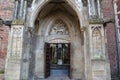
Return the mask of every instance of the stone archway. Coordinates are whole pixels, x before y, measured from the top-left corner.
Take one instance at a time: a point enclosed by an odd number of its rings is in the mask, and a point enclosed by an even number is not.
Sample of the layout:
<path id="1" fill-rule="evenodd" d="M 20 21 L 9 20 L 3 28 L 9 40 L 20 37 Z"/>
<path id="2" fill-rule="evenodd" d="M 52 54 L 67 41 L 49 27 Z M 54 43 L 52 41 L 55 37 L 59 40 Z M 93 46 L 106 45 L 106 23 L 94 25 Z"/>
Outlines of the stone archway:
<path id="1" fill-rule="evenodd" d="M 81 43 L 82 40 L 81 35 L 81 31 L 78 17 L 76 13 L 65 1 L 59 2 L 55 3 L 57 2 L 51 1 L 53 2 L 49 2 L 39 11 L 38 16 L 35 21 L 33 29 L 32 34 L 34 38 L 34 40 L 32 40 L 33 45 L 30 46 L 35 49 L 33 51 L 32 49 L 32 54 L 29 54 L 34 57 L 31 62 L 30 65 L 32 65 L 35 61 L 34 68 L 30 68 L 31 72 L 30 74 L 37 79 L 40 78 L 44 78 L 45 74 L 44 76 L 45 71 L 44 73 L 45 66 L 41 64 L 43 64 L 45 63 L 44 60 L 44 49 L 45 43 L 51 41 L 51 40 L 55 40 L 60 39 L 69 41 L 71 43 L 72 55 L 71 66 L 72 70 L 71 72 L 72 78 L 77 79 L 85 79 L 85 68 L 84 55 L 84 51 L 82 49 L 84 48 Z M 48 8 L 49 6 L 49 10 Z M 33 20 L 32 22 L 34 22 Z"/>
<path id="2" fill-rule="evenodd" d="M 16 15 L 16 20 L 13 21 L 11 28 L 10 40 L 9 45 L 8 53 L 6 61 L 5 79 L 8 80 L 8 79 L 15 80 L 35 80 L 39 79 L 44 78 L 44 72 L 45 74 L 44 67 L 44 50 L 45 52 L 44 47 L 46 42 L 48 42 L 56 40 L 62 40 L 63 42 L 68 41 L 71 43 L 72 56 L 71 65 L 72 63 L 71 68 L 72 78 L 76 79 L 89 80 L 94 80 L 98 79 L 103 80 L 110 80 L 110 75 L 109 62 L 107 58 L 106 50 L 105 45 L 105 30 L 101 22 L 98 22 L 100 21 L 94 23 L 94 19 L 89 22 L 88 15 L 87 6 L 83 6 L 83 2 L 81 2 L 85 0 L 36 0 L 36 3 L 33 3 L 30 8 L 27 8 L 27 6 L 25 6 L 24 7 L 28 9 L 28 12 L 26 16 L 27 18 L 26 20 L 22 20 L 22 18 L 25 18 L 25 14 L 22 15 L 21 13 L 26 11 L 22 10 L 23 6 L 17 9 L 16 12 L 19 12 L 20 15 Z M 23 5 L 27 5 L 26 0 L 21 0 L 21 6 L 25 1 L 25 4 Z M 63 23 L 62 26 L 57 24 L 61 23 L 61 21 L 67 26 L 63 27 Z M 11 74 L 12 71 L 16 72 L 16 74 Z M 59 23 L 57 23 L 57 20 L 61 20 Z M 101 68 L 98 67 L 101 66 Z M 14 66 L 15 68 L 12 67 Z"/>
<path id="3" fill-rule="evenodd" d="M 83 7 L 84 3 L 83 2 L 85 1 L 79 0 L 74 0 L 76 1 L 70 0 L 63 0 L 59 1 L 55 1 L 58 2 L 64 2 L 68 4 L 74 11 L 77 15 L 79 20 L 79 23 L 82 23 L 80 24 L 82 28 L 87 26 L 89 25 L 85 22 L 83 21 L 86 21 L 85 16 L 84 14 L 83 16 L 84 12 Z M 29 20 L 30 20 L 29 23 L 29 27 L 34 27 L 34 24 L 37 17 L 38 17 L 39 11 L 41 11 L 41 9 L 45 7 L 49 2 L 53 1 L 55 0 L 42 0 L 38 1 L 34 0 L 32 6 L 32 12 L 28 14 L 30 15 Z"/>

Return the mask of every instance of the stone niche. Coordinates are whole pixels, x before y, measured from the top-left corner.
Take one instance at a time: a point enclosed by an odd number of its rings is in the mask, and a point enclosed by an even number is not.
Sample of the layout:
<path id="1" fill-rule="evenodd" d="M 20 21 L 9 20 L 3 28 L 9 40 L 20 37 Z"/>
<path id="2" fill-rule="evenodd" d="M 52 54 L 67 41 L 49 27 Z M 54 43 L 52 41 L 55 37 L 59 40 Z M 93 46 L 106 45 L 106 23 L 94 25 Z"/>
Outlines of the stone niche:
<path id="1" fill-rule="evenodd" d="M 92 73 L 92 80 L 110 80 L 110 65 L 109 65 L 107 57 L 109 56 L 105 53 L 106 48 L 105 50 L 105 29 L 102 24 L 90 24 L 89 28 L 90 36 L 90 47 L 91 61 L 91 65 L 92 71 L 91 69 Z"/>
<path id="2" fill-rule="evenodd" d="M 91 50 L 91 59 L 105 59 L 105 35 L 104 37 L 105 34 L 103 25 L 95 24 L 97 25 L 91 25 L 90 28 L 90 42 L 91 46 L 90 44 Z"/>

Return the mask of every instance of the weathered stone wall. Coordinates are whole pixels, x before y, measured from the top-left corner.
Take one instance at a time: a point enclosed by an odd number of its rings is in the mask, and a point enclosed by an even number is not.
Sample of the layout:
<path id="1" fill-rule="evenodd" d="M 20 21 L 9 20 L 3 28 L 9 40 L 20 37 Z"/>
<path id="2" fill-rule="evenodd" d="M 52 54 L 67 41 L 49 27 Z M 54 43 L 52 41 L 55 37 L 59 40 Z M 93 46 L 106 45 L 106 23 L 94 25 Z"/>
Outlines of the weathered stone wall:
<path id="1" fill-rule="evenodd" d="M 110 64 L 112 77 L 116 77 L 116 76 L 118 72 L 118 69 L 117 58 L 118 60 L 117 55 L 116 43 L 115 32 L 115 28 L 114 23 L 108 23 L 106 27 L 107 37 L 107 41 L 106 45 L 108 50 L 109 57 L 111 65 Z M 11 20 L 12 18 L 13 9 L 14 3 L 13 5 L 14 0 L 0 0 L 0 18 L 7 20 Z M 113 3 L 112 1 L 114 0 L 102 0 L 103 15 L 104 19 L 114 19 L 114 14 L 113 5 L 112 7 Z M 3 36 L 3 40 L 4 39 L 2 43 L 2 45 L 5 45 L 3 46 L 2 47 L 0 42 L 0 49 L 3 49 L 2 57 L 1 55 L 0 57 L 4 58 L 6 54 L 7 50 L 7 43 L 8 37 L 7 39 L 8 35 L 9 28 L 7 27 L 2 26 L 4 27 L 0 28 L 0 36 Z M 0 67 L 2 63 L 4 66 L 4 60 L 3 60 L 1 61 L 0 62 Z M 119 1 L 118 4 L 119 5 L 120 5 Z M 120 9 L 119 7 L 118 9 Z"/>

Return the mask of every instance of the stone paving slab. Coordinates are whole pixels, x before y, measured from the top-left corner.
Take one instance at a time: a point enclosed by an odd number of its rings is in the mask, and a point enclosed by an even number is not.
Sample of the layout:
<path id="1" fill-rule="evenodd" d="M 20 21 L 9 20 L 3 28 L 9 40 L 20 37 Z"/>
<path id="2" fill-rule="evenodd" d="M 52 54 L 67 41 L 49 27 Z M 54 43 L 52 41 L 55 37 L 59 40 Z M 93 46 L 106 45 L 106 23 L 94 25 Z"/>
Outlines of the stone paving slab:
<path id="1" fill-rule="evenodd" d="M 39 79 L 42 80 L 74 80 L 76 79 L 71 79 L 67 76 L 50 76 L 49 78 L 45 79 Z"/>
<path id="2" fill-rule="evenodd" d="M 0 80 L 4 80 L 4 74 L 0 74 Z"/>

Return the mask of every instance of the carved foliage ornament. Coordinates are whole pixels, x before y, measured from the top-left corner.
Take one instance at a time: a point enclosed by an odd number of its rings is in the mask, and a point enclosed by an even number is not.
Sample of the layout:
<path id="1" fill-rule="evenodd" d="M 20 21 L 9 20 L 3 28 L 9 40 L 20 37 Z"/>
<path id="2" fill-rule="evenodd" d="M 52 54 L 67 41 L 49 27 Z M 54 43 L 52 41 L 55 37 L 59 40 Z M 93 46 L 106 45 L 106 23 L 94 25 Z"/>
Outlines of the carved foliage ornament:
<path id="1" fill-rule="evenodd" d="M 69 34 L 66 24 L 61 20 L 59 19 L 55 21 L 52 25 L 49 32 L 50 35 L 69 35 Z"/>

